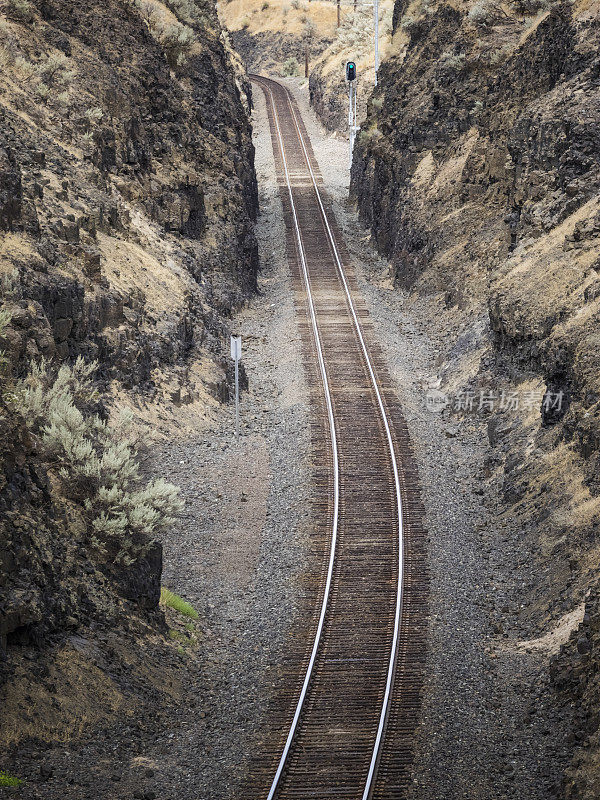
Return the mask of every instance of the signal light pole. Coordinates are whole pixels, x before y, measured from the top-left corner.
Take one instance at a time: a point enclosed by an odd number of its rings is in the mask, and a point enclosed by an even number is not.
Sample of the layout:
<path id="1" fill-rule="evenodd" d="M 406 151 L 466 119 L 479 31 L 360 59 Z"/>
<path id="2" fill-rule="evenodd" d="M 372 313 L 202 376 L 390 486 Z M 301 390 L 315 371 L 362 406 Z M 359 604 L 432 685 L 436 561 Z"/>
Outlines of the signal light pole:
<path id="1" fill-rule="evenodd" d="M 351 169 L 354 144 L 357 131 L 359 130 L 357 123 L 357 69 L 355 61 L 350 61 L 346 63 L 346 81 L 348 85 L 349 93 L 349 113 L 348 117 L 349 129 L 349 169 Z"/>

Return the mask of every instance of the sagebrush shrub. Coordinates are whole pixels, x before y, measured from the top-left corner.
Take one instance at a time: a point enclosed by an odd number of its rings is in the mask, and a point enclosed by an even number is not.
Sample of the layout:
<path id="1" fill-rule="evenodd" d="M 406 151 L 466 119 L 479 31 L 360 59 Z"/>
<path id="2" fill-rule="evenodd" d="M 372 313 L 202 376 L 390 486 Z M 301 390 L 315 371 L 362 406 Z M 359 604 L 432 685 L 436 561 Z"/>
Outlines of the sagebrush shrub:
<path id="1" fill-rule="evenodd" d="M 46 84 L 42 82 L 43 83 L 39 83 L 35 89 L 36 93 L 42 101 L 46 102 L 49 98 L 51 93 L 49 88 Z"/>
<path id="2" fill-rule="evenodd" d="M 36 67 L 30 62 L 21 56 L 17 56 L 14 61 L 14 69 L 21 81 L 26 83 L 32 80 L 37 75 Z"/>
<path id="3" fill-rule="evenodd" d="M 91 409 L 97 395 L 93 383 L 97 364 L 86 364 L 80 357 L 72 367 L 62 366 L 54 377 L 45 362 L 32 365 L 29 375 L 16 385 L 14 393 L 15 402 L 31 431 L 38 436 L 44 454 L 60 479 L 64 495 L 82 506 L 89 524 L 91 541 L 100 551 L 110 547 L 118 562 L 129 564 L 147 547 L 148 539 L 172 524 L 183 507 L 178 488 L 161 479 L 146 481 L 140 475 L 136 443 L 132 433 L 132 416 L 130 412 L 121 412 L 110 425 Z"/>
<path id="4" fill-rule="evenodd" d="M 31 4 L 28 0 L 6 0 L 6 15 L 14 20 L 22 22 L 30 22 L 33 20 L 33 16 Z"/>
<path id="5" fill-rule="evenodd" d="M 168 61 L 171 67 L 180 67 L 186 64 L 190 50 L 195 42 L 195 35 L 193 30 L 187 26 L 180 23 L 172 23 L 168 24 L 162 23 L 156 26 L 155 31 L 158 40 L 165 52 Z"/>
<path id="6" fill-rule="evenodd" d="M 100 107 L 92 107 L 85 110 L 84 114 L 87 121 L 89 127 L 101 121 L 104 115 L 104 110 Z"/>
<path id="7" fill-rule="evenodd" d="M 446 70 L 460 71 L 464 66 L 466 62 L 466 54 L 462 53 L 456 54 L 451 51 L 446 51 L 440 56 L 439 63 L 442 68 Z"/>
<path id="8" fill-rule="evenodd" d="M 282 67 L 282 72 L 284 76 L 292 77 L 298 75 L 298 63 L 295 57 L 289 57 L 284 63 Z"/>
<path id="9" fill-rule="evenodd" d="M 50 55 L 36 67 L 36 71 L 42 80 L 50 86 L 57 84 L 64 85 L 68 84 L 74 79 L 74 73 L 70 68 L 70 60 L 62 53 L 54 55 Z"/>
<path id="10" fill-rule="evenodd" d="M 490 15 L 490 4 L 485 0 L 480 0 L 469 9 L 467 16 L 470 21 L 479 24 L 489 21 Z"/>
<path id="11" fill-rule="evenodd" d="M 194 0 L 167 0 L 167 5 L 183 23 L 192 24 L 200 20 L 203 15 L 198 8 Z"/>

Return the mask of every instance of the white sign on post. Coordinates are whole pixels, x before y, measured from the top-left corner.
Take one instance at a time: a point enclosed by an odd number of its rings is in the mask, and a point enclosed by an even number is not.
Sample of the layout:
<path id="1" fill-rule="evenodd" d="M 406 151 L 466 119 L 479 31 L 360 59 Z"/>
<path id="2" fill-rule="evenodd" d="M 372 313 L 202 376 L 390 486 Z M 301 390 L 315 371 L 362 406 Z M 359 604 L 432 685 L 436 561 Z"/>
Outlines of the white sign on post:
<path id="1" fill-rule="evenodd" d="M 233 336 L 232 334 L 230 341 L 230 349 L 231 357 L 235 362 L 235 401 L 236 423 L 235 433 L 236 439 L 239 439 L 239 361 L 241 357 L 242 350 L 241 343 L 241 336 Z"/>
<path id="2" fill-rule="evenodd" d="M 241 357 L 241 336 L 235 336 L 231 335 L 231 358 L 238 361 Z"/>

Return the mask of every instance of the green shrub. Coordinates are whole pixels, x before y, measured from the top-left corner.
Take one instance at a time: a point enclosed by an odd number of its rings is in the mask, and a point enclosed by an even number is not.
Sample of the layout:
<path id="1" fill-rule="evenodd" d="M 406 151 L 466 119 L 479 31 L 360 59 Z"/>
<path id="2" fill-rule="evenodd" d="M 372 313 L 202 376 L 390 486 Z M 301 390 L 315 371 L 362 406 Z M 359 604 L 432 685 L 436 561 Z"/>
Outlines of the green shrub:
<path id="1" fill-rule="evenodd" d="M 175 610 L 184 616 L 193 619 L 198 619 L 199 615 L 192 605 L 179 596 L 162 586 L 161 590 L 160 603 Z"/>
<path id="2" fill-rule="evenodd" d="M 46 84 L 42 82 L 42 83 L 38 84 L 35 90 L 37 94 L 43 102 L 47 102 L 50 95 L 50 89 Z"/>
<path id="3" fill-rule="evenodd" d="M 157 38 L 164 50 L 168 61 L 172 68 L 184 66 L 187 61 L 188 55 L 196 40 L 193 30 L 187 26 L 180 23 L 173 23 L 171 24 L 161 24 L 156 27 L 155 32 Z"/>
<path id="4" fill-rule="evenodd" d="M 70 95 L 68 91 L 63 91 L 57 95 L 56 100 L 58 104 L 65 107 L 69 105 L 71 100 Z"/>
<path id="5" fill-rule="evenodd" d="M 466 62 L 466 54 L 464 53 L 456 54 L 451 51 L 446 51 L 440 56 L 439 63 L 442 68 L 446 70 L 459 71 L 463 68 Z"/>
<path id="6" fill-rule="evenodd" d="M 14 787 L 18 787 L 23 784 L 23 780 L 13 776 L 4 771 L 0 771 L 0 787 L 6 787 L 4 788 Z"/>
<path id="7" fill-rule="evenodd" d="M 92 107 L 85 110 L 84 115 L 86 119 L 89 128 L 101 121 L 104 115 L 104 110 L 100 107 Z"/>
<path id="8" fill-rule="evenodd" d="M 88 522 L 91 542 L 100 551 L 109 546 L 115 554 L 115 561 L 128 565 L 143 551 L 151 537 L 173 524 L 183 507 L 178 489 L 161 478 L 147 482 L 140 477 L 136 446 L 131 434 L 132 418 L 131 413 L 121 412 L 111 426 L 90 408 L 97 395 L 93 383 L 97 364 L 86 364 L 79 357 L 72 368 L 63 365 L 54 377 L 44 361 L 31 367 L 29 375 L 15 386 L 15 403 L 30 429 L 38 438 L 42 451 L 61 481 L 63 494 L 83 507 Z"/>
<path id="9" fill-rule="evenodd" d="M 305 39 L 309 40 L 313 38 L 316 32 L 316 27 L 314 23 L 311 19 L 308 18 L 304 21 L 303 36 Z"/>
<path id="10" fill-rule="evenodd" d="M 147 0 L 135 0 L 134 4 L 142 19 L 149 29 L 153 28 L 156 22 L 155 7 L 152 3 Z"/>
<path id="11" fill-rule="evenodd" d="M 284 76 L 294 77 L 298 75 L 298 61 L 293 57 L 289 57 L 284 63 L 282 68 L 282 72 Z"/>
<path id="12" fill-rule="evenodd" d="M 193 24 L 201 20 L 204 15 L 202 13 L 198 8 L 194 0 L 166 0 L 167 5 L 176 15 L 182 22 L 189 24 Z"/>
<path id="13" fill-rule="evenodd" d="M 69 69 L 70 65 L 70 60 L 62 53 L 54 55 L 50 55 L 42 62 L 37 66 L 36 71 L 42 80 L 50 86 L 57 84 L 65 85 L 71 82 L 74 77 L 74 72 Z"/>
<path id="14" fill-rule="evenodd" d="M 267 2 L 266 0 L 262 3 L 261 8 L 261 10 L 264 11 L 268 10 L 270 6 L 269 2 Z"/>
<path id="15" fill-rule="evenodd" d="M 5 300 L 7 299 L 18 300 L 22 299 L 22 291 L 19 272 L 15 267 L 9 272 L 2 273 L 0 281 L 0 297 Z M 8 313 L 4 308 L 0 312 L 0 331 L 7 323 L 2 324 L 3 314 Z"/>
<path id="16" fill-rule="evenodd" d="M 474 103 L 472 110 L 471 108 L 471 113 L 475 118 L 479 117 L 484 108 L 483 103 L 483 102 L 479 100 Z"/>
<path id="17" fill-rule="evenodd" d="M 37 73 L 36 67 L 24 58 L 20 56 L 15 58 L 14 65 L 14 69 L 21 81 L 27 83 L 35 77 Z"/>
<path id="18" fill-rule="evenodd" d="M 240 26 L 242 30 L 247 30 L 250 24 L 250 21 L 248 17 L 244 17 L 240 22 Z"/>

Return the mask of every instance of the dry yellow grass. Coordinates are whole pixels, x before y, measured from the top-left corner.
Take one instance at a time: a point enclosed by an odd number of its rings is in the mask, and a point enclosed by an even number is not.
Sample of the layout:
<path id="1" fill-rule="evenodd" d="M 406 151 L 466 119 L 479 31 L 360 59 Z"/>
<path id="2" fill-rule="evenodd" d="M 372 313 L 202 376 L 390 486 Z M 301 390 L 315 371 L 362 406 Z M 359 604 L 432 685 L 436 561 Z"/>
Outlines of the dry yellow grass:
<path id="1" fill-rule="evenodd" d="M 233 31 L 247 29 L 249 33 L 285 33 L 299 36 L 303 34 L 306 22 L 310 20 L 314 26 L 318 35 L 329 37 L 334 35 L 336 27 L 336 4 L 325 0 L 299 0 L 296 9 L 290 0 L 233 0 L 229 2 L 220 2 L 218 6 L 220 17 L 224 26 Z M 267 2 L 269 7 L 262 8 Z"/>
<path id="2" fill-rule="evenodd" d="M 143 292 L 148 308 L 160 313 L 181 308 L 185 300 L 185 284 L 188 279 L 172 259 L 160 260 L 138 245 L 103 234 L 98 233 L 98 244 L 103 256 L 103 274 L 108 279 L 111 286 L 125 296 L 130 295 L 137 289 Z"/>

